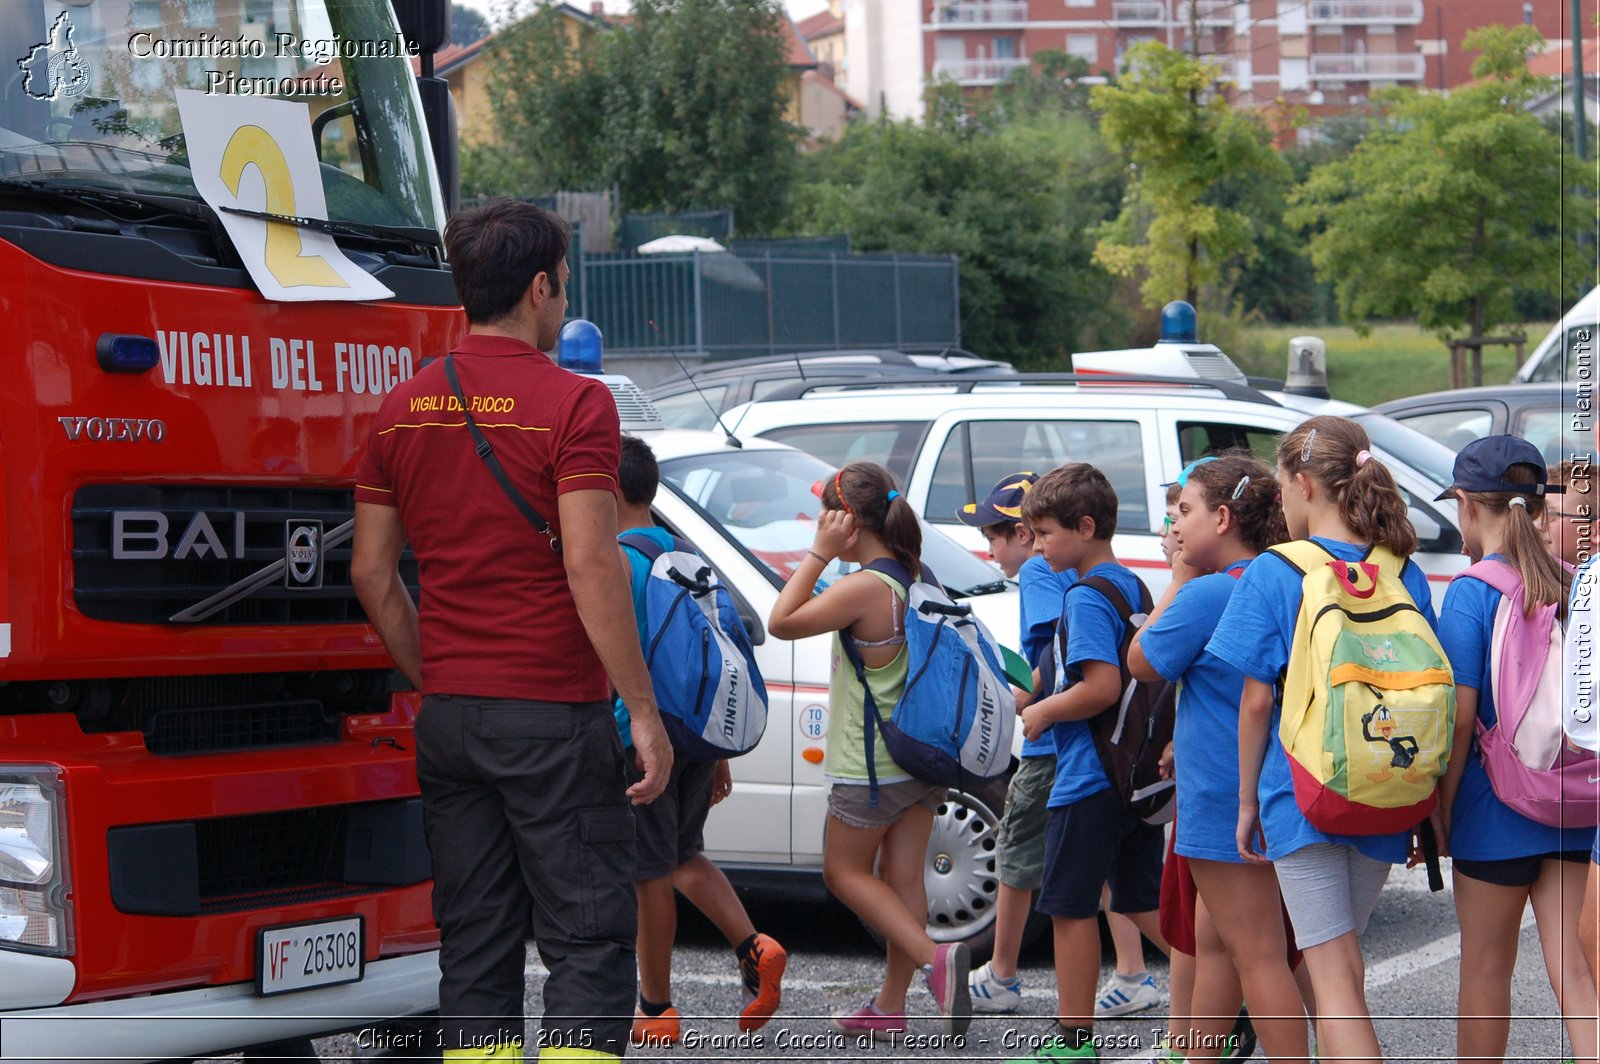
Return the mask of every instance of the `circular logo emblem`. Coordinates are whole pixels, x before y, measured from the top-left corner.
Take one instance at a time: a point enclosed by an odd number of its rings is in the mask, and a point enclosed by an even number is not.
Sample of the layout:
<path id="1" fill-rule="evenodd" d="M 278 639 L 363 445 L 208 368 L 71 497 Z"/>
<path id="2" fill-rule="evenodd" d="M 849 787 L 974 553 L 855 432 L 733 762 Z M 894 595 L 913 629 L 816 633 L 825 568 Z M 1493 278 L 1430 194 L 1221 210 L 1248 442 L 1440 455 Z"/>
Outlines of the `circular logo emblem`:
<path id="1" fill-rule="evenodd" d="M 286 556 L 291 580 L 303 584 L 312 582 L 317 576 L 320 558 L 320 546 L 318 530 L 312 527 L 302 526 L 294 529 L 289 536 Z"/>

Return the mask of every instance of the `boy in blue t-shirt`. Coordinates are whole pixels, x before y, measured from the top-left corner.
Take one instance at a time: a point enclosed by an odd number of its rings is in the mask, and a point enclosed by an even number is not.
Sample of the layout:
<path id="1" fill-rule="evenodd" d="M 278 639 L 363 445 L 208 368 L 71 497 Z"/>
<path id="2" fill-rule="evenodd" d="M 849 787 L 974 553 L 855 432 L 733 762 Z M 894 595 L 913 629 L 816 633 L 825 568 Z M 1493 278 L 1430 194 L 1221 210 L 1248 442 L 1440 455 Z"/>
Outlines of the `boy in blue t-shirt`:
<path id="1" fill-rule="evenodd" d="M 661 1046 L 677 1043 L 681 1035 L 681 1016 L 671 1002 L 671 962 L 676 930 L 676 891 L 681 892 L 716 925 L 735 949 L 741 975 L 743 1002 L 739 1023 L 741 1031 L 755 1031 L 768 1022 L 779 1007 L 787 951 L 771 937 L 756 932 L 739 898 L 722 871 L 704 855 L 703 829 L 711 807 L 732 792 L 731 775 L 727 760 L 695 760 L 677 755 L 665 790 L 653 803 L 632 806 L 636 823 L 639 997 L 632 1034 L 635 1044 Z M 618 476 L 618 526 L 622 536 L 645 535 L 670 550 L 675 537 L 655 524 L 650 509 L 659 484 L 659 466 L 648 444 L 634 436 L 622 436 Z M 652 564 L 637 549 L 618 545 L 628 566 L 642 644 L 645 640 L 645 587 Z M 614 709 L 625 748 L 631 749 L 627 709 L 617 698 Z"/>
<path id="2" fill-rule="evenodd" d="M 1010 1013 L 1021 1005 L 1021 982 L 1016 969 L 1024 931 L 1032 906 L 1032 893 L 1042 885 L 1047 798 L 1053 784 L 1056 762 L 1054 740 L 1047 736 L 1023 742 L 1020 764 L 1010 779 L 997 840 L 998 893 L 996 898 L 995 941 L 992 959 L 969 975 L 969 991 L 975 1012 Z M 1002 478 L 981 502 L 967 504 L 955 513 L 960 522 L 980 529 L 989 545 L 989 555 L 1009 579 L 1019 579 L 1022 650 L 1030 666 L 1036 669 L 1051 643 L 1066 591 L 1077 579 L 1074 571 L 1056 573 L 1034 551 L 1033 535 L 1022 520 L 1021 505 L 1039 475 L 1024 471 Z"/>
<path id="3" fill-rule="evenodd" d="M 1058 989 L 1058 1025 L 1025 1061 L 1092 1059 L 1098 1055 L 1093 1041 L 1095 994 L 1101 965 L 1098 917 L 1102 884 L 1111 884 L 1112 910 L 1126 914 L 1152 942 L 1165 949 L 1159 929 L 1158 906 L 1164 838 L 1161 828 L 1144 824 L 1129 811 L 1103 771 L 1086 721 L 1119 704 L 1122 692 L 1121 644 L 1124 626 L 1116 608 L 1098 589 L 1080 583 L 1067 592 L 1064 608 L 1066 645 L 1060 650 L 1056 691 L 1038 691 L 1021 715 L 1026 739 L 1054 737 L 1058 765 L 1049 797 L 1043 882 L 1036 908 L 1052 916 Z M 1061 466 L 1036 482 L 1021 507 L 1042 556 L 1054 572 L 1077 571 L 1081 579 L 1104 578 L 1131 603 L 1139 602 L 1140 583 L 1132 571 L 1118 563 L 1110 548 L 1119 508 L 1113 488 L 1102 472 L 1082 462 Z"/>

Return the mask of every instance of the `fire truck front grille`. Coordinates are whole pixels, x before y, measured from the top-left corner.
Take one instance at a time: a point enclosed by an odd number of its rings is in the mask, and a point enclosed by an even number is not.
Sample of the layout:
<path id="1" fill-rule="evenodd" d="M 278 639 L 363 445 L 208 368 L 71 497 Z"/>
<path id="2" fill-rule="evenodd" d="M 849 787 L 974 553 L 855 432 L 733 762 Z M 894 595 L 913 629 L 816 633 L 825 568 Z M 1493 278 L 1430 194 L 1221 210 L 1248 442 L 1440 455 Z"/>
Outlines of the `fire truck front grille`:
<path id="1" fill-rule="evenodd" d="M 351 585 L 349 525 L 353 514 L 353 492 L 348 489 L 243 487 L 200 485 L 98 484 L 80 488 L 74 498 L 72 548 L 75 604 L 85 617 L 127 623 L 237 625 L 360 623 L 366 619 Z M 408 549 L 401 563 L 402 580 L 417 595 L 416 564 Z M 305 532 L 320 528 L 320 542 Z"/>
<path id="2" fill-rule="evenodd" d="M 334 880 L 342 816 L 338 806 L 196 822 L 196 836 L 201 902 L 254 893 L 281 890 Z"/>
<path id="3" fill-rule="evenodd" d="M 203 820 L 114 827 L 107 833 L 112 902 L 123 913 L 180 916 L 280 908 L 296 904 L 358 895 L 425 882 L 432 873 L 422 831 L 421 800 L 414 797 L 378 802 L 310 808 Z"/>
<path id="4" fill-rule="evenodd" d="M 152 753 L 166 755 L 254 749 L 337 740 L 339 732 L 339 718 L 325 714 L 321 702 L 270 703 L 212 708 L 162 710 L 150 714 L 145 732 L 146 746 Z"/>

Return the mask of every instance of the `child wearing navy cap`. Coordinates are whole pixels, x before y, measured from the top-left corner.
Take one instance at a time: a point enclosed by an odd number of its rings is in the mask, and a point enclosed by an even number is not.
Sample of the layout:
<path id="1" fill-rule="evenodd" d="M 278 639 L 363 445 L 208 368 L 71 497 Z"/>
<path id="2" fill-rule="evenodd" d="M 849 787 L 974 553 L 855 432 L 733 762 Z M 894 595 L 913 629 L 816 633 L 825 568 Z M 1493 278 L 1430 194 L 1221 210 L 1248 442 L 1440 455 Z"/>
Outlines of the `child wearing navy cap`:
<path id="1" fill-rule="evenodd" d="M 1457 707 L 1455 740 L 1447 772 L 1440 784 L 1440 805 L 1453 866 L 1453 892 L 1461 933 L 1457 1050 L 1459 1059 L 1502 1059 L 1510 1034 L 1511 991 L 1522 913 L 1531 901 L 1537 921 L 1547 970 L 1577 1060 L 1593 1060 L 1596 1052 L 1595 981 L 1578 947 L 1577 932 L 1595 827 L 1553 826 L 1525 816 L 1498 798 L 1478 740 L 1509 707 L 1496 706 L 1491 657 L 1502 591 L 1475 575 L 1477 567 L 1452 581 L 1439 616 L 1439 636 L 1455 674 Z M 1524 602 L 1514 604 L 1526 614 L 1555 602 L 1563 614 L 1572 577 L 1569 569 L 1550 552 L 1540 527 L 1549 496 L 1565 490 L 1546 486 L 1546 468 L 1540 451 L 1527 441 L 1509 434 L 1476 439 L 1458 452 L 1448 496 L 1458 499 L 1460 526 L 1466 549 L 1474 561 L 1503 562 L 1520 577 Z M 1593 825 L 1593 819 L 1573 815 L 1572 821 Z"/>

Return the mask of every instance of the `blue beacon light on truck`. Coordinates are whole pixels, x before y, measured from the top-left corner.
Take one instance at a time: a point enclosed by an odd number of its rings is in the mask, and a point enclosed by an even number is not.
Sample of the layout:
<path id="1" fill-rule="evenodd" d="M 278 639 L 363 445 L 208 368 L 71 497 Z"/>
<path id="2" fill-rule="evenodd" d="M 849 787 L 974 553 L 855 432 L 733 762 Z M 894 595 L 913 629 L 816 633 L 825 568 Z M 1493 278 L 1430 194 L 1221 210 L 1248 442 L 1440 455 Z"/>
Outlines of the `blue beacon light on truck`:
<path id="1" fill-rule="evenodd" d="M 601 331 L 591 322 L 584 319 L 573 319 L 563 326 L 560 335 L 557 364 L 574 373 L 596 375 L 603 373 L 603 339 Z"/>

